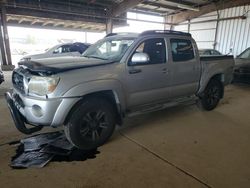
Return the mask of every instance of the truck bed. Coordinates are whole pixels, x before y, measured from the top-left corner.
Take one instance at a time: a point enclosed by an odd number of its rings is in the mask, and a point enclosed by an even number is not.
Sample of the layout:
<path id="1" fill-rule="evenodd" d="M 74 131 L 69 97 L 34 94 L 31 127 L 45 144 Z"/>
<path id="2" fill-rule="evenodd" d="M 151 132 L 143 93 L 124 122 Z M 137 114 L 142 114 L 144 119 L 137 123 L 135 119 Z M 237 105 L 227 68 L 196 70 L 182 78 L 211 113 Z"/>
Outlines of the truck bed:
<path id="1" fill-rule="evenodd" d="M 234 61 L 234 57 L 230 55 L 225 55 L 223 56 L 201 56 L 200 59 L 201 64 L 202 68 L 202 72 L 200 82 L 200 88 L 198 93 L 202 92 L 205 88 L 204 87 L 208 84 L 205 82 L 209 81 L 213 74 L 214 75 L 223 73 L 222 78 L 224 85 L 227 85 L 231 83 L 233 78 L 233 70 L 235 62 Z"/>

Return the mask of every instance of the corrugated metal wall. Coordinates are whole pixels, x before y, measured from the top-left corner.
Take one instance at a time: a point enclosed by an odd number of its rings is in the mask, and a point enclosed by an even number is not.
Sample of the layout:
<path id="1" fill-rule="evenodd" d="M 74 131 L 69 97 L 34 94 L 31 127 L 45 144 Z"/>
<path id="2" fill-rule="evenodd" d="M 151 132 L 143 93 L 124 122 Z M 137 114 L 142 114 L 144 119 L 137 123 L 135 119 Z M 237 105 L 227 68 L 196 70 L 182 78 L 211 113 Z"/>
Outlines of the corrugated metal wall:
<path id="1" fill-rule="evenodd" d="M 235 56 L 239 54 L 243 51 L 248 47 L 250 46 L 250 11 L 250 6 L 240 6 L 242 7 L 238 7 L 227 9 L 220 11 L 220 18 L 225 18 L 237 16 L 241 16 L 245 13 L 247 12 L 246 17 L 247 15 L 247 19 L 241 20 L 243 19 L 230 20 L 224 21 L 220 21 L 218 27 L 218 31 L 216 49 L 222 52 L 223 53 L 227 53 L 231 50 L 229 49 L 232 48 L 232 52 Z"/>
<path id="2" fill-rule="evenodd" d="M 216 21 L 212 22 L 202 23 L 194 23 L 197 22 L 204 21 L 213 20 L 217 19 L 217 12 L 213 12 L 202 16 L 201 17 L 190 20 L 190 26 L 188 26 L 188 22 L 181 23 L 184 25 L 179 25 L 175 27 L 175 30 L 187 32 L 190 32 L 196 41 L 199 48 L 214 48 L 213 44 L 214 44 L 215 39 L 216 27 L 217 22 Z M 190 27 L 189 29 L 187 28 Z"/>
<path id="3" fill-rule="evenodd" d="M 176 26 L 175 29 L 176 30 L 188 32 L 189 30 L 193 37 L 197 42 L 198 48 L 214 48 L 218 50 L 224 54 L 230 53 L 230 49 L 232 49 L 232 54 L 235 56 L 241 53 L 245 49 L 250 46 L 250 6 L 243 6 L 222 10 L 219 11 L 219 18 L 226 18 L 240 16 L 244 14 L 247 16 L 247 19 L 241 20 L 243 19 L 222 20 L 217 23 L 217 21 L 202 23 L 194 23 L 196 22 L 203 21 L 214 20 L 218 18 L 217 12 L 212 12 L 208 14 L 201 16 L 201 17 L 190 20 L 190 26 L 188 26 L 188 22 L 181 23 L 185 25 Z M 216 33 L 216 25 L 217 27 L 217 36 Z"/>
<path id="4" fill-rule="evenodd" d="M 207 14 L 195 19 L 192 19 L 190 22 L 190 32 L 194 38 L 197 42 L 197 45 L 201 48 L 213 48 L 214 40 L 215 40 L 216 26 L 216 21 L 213 22 L 201 23 L 194 24 L 194 22 L 198 22 L 202 21 L 213 20 L 217 19 L 217 14 L 216 12 L 212 12 L 212 13 Z"/>
<path id="5" fill-rule="evenodd" d="M 188 22 L 187 21 L 182 23 L 184 25 L 179 25 L 174 27 L 174 30 L 186 32 L 188 32 Z"/>

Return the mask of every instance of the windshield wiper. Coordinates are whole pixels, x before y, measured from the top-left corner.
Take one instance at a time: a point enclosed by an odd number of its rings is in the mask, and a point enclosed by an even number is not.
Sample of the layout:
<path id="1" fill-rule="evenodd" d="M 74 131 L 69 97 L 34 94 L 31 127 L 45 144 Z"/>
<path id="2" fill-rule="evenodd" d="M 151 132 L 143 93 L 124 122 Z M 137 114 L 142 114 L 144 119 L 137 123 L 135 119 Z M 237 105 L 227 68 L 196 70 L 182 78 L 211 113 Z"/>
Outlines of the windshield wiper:
<path id="1" fill-rule="evenodd" d="M 109 59 L 99 57 L 97 56 L 84 56 L 82 57 L 93 58 L 104 60 L 108 60 Z"/>

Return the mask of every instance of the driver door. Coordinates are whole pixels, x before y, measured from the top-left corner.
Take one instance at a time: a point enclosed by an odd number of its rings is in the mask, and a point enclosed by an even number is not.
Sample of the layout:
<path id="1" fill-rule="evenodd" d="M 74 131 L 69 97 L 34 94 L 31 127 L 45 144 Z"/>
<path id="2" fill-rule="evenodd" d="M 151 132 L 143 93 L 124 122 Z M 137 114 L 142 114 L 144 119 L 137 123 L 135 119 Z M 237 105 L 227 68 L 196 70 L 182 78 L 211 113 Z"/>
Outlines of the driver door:
<path id="1" fill-rule="evenodd" d="M 147 104 L 155 103 L 159 101 L 167 99 L 169 93 L 169 89 L 168 84 L 169 86 L 170 77 L 168 73 L 167 53 L 166 46 L 166 42 L 164 38 L 150 38 L 141 42 L 134 51 L 131 56 L 128 63 L 126 75 L 127 79 L 126 85 L 127 83 L 128 100 L 127 98 L 129 108 Z M 132 56 L 136 53 L 146 53 L 149 57 L 149 61 L 144 63 L 132 63 Z"/>

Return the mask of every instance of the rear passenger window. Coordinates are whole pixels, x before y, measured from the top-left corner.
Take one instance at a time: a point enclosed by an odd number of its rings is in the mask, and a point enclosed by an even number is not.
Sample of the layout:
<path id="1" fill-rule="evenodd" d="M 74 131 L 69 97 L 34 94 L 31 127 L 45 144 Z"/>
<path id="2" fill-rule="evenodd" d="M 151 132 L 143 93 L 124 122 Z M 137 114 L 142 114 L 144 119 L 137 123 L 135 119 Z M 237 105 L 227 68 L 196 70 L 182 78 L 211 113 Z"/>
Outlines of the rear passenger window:
<path id="1" fill-rule="evenodd" d="M 171 46 L 172 56 L 174 62 L 183 61 L 187 61 L 189 60 L 194 59 L 194 52 L 192 44 L 190 40 L 182 39 L 170 39 Z"/>
<path id="2" fill-rule="evenodd" d="M 72 52 L 79 52 L 80 54 L 80 47 L 76 45 L 72 45 L 71 47 L 70 45 L 69 51 Z"/>

